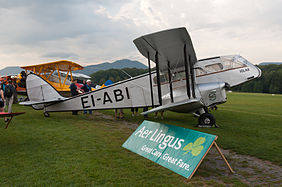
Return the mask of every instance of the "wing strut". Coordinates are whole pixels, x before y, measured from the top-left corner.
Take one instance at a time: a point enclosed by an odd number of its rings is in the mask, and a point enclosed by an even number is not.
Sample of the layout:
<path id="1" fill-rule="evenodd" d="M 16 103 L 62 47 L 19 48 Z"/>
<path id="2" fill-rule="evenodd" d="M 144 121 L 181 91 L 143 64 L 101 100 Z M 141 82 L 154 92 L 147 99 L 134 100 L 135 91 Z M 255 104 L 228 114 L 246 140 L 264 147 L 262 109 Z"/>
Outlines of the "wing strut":
<path id="1" fill-rule="evenodd" d="M 168 67 L 168 75 L 169 81 L 170 91 L 171 103 L 175 102 L 174 101 L 173 96 L 172 84 L 171 77 L 170 62 L 168 61 L 167 60 L 168 64 L 167 63 Z"/>
<path id="2" fill-rule="evenodd" d="M 192 63 L 189 63 L 190 67 L 189 70 L 190 68 L 190 72 L 192 84 L 192 94 L 193 98 L 196 98 L 195 91 L 195 80 L 194 71 Z M 191 57 L 189 54 L 189 62 L 191 62 Z"/>
<path id="3" fill-rule="evenodd" d="M 158 55 L 158 51 L 156 51 L 155 58 L 156 65 L 157 79 L 158 92 L 159 104 L 162 105 L 162 99 L 161 90 L 160 77 L 159 62 Z"/>
<path id="4" fill-rule="evenodd" d="M 189 74 L 187 62 L 187 55 L 186 48 L 186 44 L 184 44 L 184 60 L 185 64 L 184 62 L 185 70 L 186 81 L 186 85 L 187 95 L 190 100 L 191 95 L 190 92 L 190 87 Z"/>
<path id="5" fill-rule="evenodd" d="M 153 91 L 152 83 L 151 68 L 150 55 L 148 51 L 147 55 L 148 53 L 148 61 L 149 73 L 150 85 L 151 99 L 152 103 L 152 107 L 154 108 L 154 104 Z"/>

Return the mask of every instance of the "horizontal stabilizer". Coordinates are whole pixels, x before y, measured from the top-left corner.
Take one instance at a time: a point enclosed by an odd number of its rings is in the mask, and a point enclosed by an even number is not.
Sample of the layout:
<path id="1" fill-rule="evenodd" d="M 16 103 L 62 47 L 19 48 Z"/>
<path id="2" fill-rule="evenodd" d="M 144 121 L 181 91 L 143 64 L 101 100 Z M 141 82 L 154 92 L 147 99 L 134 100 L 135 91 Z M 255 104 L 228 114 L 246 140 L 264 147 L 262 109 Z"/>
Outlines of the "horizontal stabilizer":
<path id="1" fill-rule="evenodd" d="M 19 104 L 27 106 L 42 104 L 54 104 L 60 102 L 61 102 L 67 99 L 68 98 L 59 98 L 57 99 L 48 100 L 40 101 L 30 101 L 20 102 Z"/>
<path id="2" fill-rule="evenodd" d="M 199 99 L 189 99 L 191 100 L 177 102 L 164 105 L 157 107 L 145 112 L 144 112 L 140 114 L 145 115 L 151 113 L 167 110 L 175 111 L 180 112 L 189 112 L 193 111 L 198 108 L 199 108 L 204 105 L 203 104 Z"/>

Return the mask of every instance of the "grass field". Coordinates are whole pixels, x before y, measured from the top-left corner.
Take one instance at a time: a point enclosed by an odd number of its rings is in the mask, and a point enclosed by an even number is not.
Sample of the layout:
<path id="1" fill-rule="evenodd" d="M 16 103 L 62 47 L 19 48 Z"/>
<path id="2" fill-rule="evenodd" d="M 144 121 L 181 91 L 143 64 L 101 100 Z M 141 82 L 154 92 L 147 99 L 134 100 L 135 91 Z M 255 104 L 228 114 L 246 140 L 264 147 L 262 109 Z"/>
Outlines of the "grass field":
<path id="1" fill-rule="evenodd" d="M 164 120 L 158 119 L 154 119 L 152 114 L 149 118 L 149 120 L 180 126 L 205 132 L 217 135 L 219 136 L 218 141 L 219 145 L 224 148 L 236 151 L 237 153 L 250 155 L 271 161 L 282 166 L 282 156 L 277 156 L 282 154 L 282 95 L 259 94 L 239 93 L 228 93 L 228 99 L 227 103 L 218 106 L 218 110 L 212 112 L 216 118 L 218 124 L 221 128 L 202 128 L 194 127 L 198 120 L 190 114 L 183 114 L 171 112 L 165 112 L 165 116 Z M 130 112 L 126 111 L 125 119 L 133 122 L 136 121 L 140 124 L 143 120 L 144 117 L 132 118 Z M 104 111 L 108 114 L 112 114 L 112 111 Z"/>
<path id="2" fill-rule="evenodd" d="M 206 167 L 201 167 L 189 183 L 182 177 L 152 162 L 122 148 L 123 143 L 134 130 L 133 122 L 139 124 L 144 120 L 141 116 L 133 118 L 128 110 L 125 116 L 128 123 L 121 120 L 116 121 L 106 116 L 101 115 L 85 116 L 81 114 L 73 117 L 70 113 L 51 113 L 51 118 L 44 118 L 41 111 L 36 111 L 26 107 L 15 105 L 14 111 L 26 111 L 25 115 L 16 117 L 8 129 L 0 129 L 0 186 L 35 185 L 41 186 L 83 185 L 155 185 L 195 186 L 210 185 L 223 185 L 234 184 L 240 186 L 245 183 L 240 180 L 223 176 L 216 170 L 207 171 Z M 220 105 L 218 111 L 213 112 L 217 119 L 220 128 L 203 129 L 194 127 L 198 120 L 190 114 L 178 114 L 166 111 L 164 120 L 155 120 L 151 115 L 149 120 L 172 124 L 218 135 L 218 143 L 220 147 L 242 154 L 250 155 L 270 161 L 277 165 L 282 165 L 282 126 L 282 95 L 251 94 L 239 93 L 230 93 L 226 104 Z M 216 175 L 220 180 L 215 180 L 211 177 L 203 181 L 203 176 L 211 176 Z M 113 110 L 102 113 L 113 115 Z M 3 128 L 5 123 L 1 122 Z"/>

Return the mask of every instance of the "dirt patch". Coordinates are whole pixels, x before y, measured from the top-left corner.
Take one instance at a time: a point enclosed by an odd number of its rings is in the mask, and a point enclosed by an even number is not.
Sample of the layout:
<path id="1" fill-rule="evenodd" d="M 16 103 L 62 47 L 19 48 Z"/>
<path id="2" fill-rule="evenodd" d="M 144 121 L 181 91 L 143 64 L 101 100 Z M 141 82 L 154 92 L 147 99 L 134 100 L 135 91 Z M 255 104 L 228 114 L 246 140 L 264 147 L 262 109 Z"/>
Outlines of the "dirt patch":
<path id="1" fill-rule="evenodd" d="M 204 171 L 210 170 L 213 174 L 202 178 L 209 180 L 214 180 L 220 182 L 223 176 L 233 179 L 238 179 L 243 183 L 251 186 L 260 185 L 264 186 L 268 185 L 275 186 L 273 185 L 282 186 L 282 167 L 274 164 L 268 161 L 262 160 L 255 157 L 245 155 L 241 155 L 228 150 L 221 149 L 221 150 L 227 159 L 231 166 L 235 172 L 235 174 L 231 174 L 228 169 L 224 162 L 221 158 L 215 147 L 213 147 L 207 155 L 199 169 L 199 172 Z"/>
<path id="2" fill-rule="evenodd" d="M 98 112 L 95 111 L 93 114 L 94 119 L 95 118 L 99 117 L 97 118 L 101 118 L 109 120 L 116 122 L 118 122 L 124 124 L 124 125 L 126 128 L 135 129 L 140 125 L 133 123 L 132 123 L 122 119 L 115 119 L 115 117 L 114 116 L 105 114 Z"/>

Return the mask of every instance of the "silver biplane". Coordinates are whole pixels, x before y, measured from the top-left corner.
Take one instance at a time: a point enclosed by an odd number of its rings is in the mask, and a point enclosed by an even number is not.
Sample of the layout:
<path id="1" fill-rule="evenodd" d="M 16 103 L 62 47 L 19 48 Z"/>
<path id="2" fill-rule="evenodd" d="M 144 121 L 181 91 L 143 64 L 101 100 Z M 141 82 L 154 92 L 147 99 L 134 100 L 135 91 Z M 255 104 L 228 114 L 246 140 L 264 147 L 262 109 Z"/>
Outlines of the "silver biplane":
<path id="1" fill-rule="evenodd" d="M 206 126 L 211 126 L 216 125 L 214 116 L 210 114 L 208 109 L 226 102 L 226 89 L 232 87 L 261 76 L 261 70 L 239 55 L 221 56 L 205 59 L 197 60 L 195 52 L 189 35 L 186 28 L 176 28 L 142 36 L 134 40 L 134 43 L 142 55 L 148 59 L 149 72 L 145 74 L 128 79 L 94 91 L 69 98 L 62 97 L 52 86 L 40 77 L 34 74 L 28 75 L 26 82 L 29 101 L 20 104 L 30 105 L 35 109 L 43 109 L 45 114 L 51 112 L 92 110 L 125 108 L 138 107 L 153 107 L 150 110 L 142 113 L 143 115 L 158 111 L 169 110 L 182 113 L 193 113 L 199 117 L 199 125 Z M 151 71 L 151 60 L 156 64 L 156 71 Z"/>

